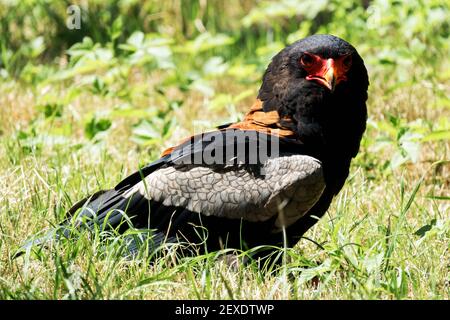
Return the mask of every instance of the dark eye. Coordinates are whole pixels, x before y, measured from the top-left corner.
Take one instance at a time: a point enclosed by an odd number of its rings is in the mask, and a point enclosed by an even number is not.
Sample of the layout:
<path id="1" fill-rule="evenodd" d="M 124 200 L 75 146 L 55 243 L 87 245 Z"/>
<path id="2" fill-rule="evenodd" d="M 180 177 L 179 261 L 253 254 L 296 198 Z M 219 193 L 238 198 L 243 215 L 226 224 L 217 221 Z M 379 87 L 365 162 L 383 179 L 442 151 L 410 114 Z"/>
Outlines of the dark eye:
<path id="1" fill-rule="evenodd" d="M 313 65 L 314 61 L 314 57 L 309 54 L 303 54 L 300 60 L 301 65 L 305 67 L 309 67 Z"/>
<path id="2" fill-rule="evenodd" d="M 342 63 L 344 68 L 347 70 L 349 70 L 352 65 L 352 57 L 353 56 L 349 55 L 345 57 Z"/>

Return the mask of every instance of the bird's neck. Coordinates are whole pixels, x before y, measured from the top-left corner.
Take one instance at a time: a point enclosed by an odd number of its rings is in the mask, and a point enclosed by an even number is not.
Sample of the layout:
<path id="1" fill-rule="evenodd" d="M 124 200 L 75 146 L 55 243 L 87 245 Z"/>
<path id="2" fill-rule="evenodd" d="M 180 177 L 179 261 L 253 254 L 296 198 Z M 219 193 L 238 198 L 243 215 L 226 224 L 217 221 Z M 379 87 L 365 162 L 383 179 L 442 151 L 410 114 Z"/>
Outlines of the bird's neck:
<path id="1" fill-rule="evenodd" d="M 365 102 L 366 101 L 344 91 L 331 94 L 323 90 L 312 90 L 310 88 L 304 92 L 297 92 L 279 101 L 279 107 L 277 110 L 281 125 L 293 131 L 300 141 L 315 151 L 322 161 L 328 158 L 349 163 L 351 159 L 357 153 L 362 135 L 365 130 L 365 124 L 367 116 Z"/>

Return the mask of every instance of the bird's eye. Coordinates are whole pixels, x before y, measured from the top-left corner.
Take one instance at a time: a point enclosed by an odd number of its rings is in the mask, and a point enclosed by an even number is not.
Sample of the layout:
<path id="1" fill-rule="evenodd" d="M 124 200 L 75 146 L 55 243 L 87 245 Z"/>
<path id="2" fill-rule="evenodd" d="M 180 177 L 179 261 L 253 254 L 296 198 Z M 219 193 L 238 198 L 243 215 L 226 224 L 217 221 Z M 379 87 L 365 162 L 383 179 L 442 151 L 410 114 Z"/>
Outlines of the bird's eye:
<path id="1" fill-rule="evenodd" d="M 314 57 L 312 55 L 308 54 L 303 54 L 300 60 L 301 65 L 305 67 L 311 67 L 313 65 L 314 61 Z"/>
<path id="2" fill-rule="evenodd" d="M 345 70 L 349 70 L 352 65 L 352 57 L 353 56 L 349 55 L 347 56 L 343 59 L 342 64 L 345 69 Z"/>

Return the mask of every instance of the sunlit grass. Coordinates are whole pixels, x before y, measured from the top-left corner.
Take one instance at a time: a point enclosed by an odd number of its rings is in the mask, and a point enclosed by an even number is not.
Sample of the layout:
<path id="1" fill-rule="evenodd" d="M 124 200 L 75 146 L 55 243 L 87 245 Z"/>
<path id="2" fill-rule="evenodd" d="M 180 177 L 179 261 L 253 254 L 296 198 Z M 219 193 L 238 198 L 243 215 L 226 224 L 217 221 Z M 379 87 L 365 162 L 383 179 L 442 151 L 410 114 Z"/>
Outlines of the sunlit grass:
<path id="1" fill-rule="evenodd" d="M 61 119 L 36 125 L 53 130 L 69 123 L 72 131 L 67 144 L 44 144 L 35 150 L 25 149 L 17 135 L 19 129 L 25 130 L 31 121 L 42 116 L 29 105 L 38 97 L 19 87 L 12 89 L 14 98 L 2 96 L 3 134 L 1 138 L 0 177 L 0 231 L 0 292 L 1 298 L 86 299 L 170 299 L 375 299 L 448 299 L 448 285 L 449 202 L 438 197 L 448 197 L 449 162 L 433 163 L 446 158 L 449 146 L 445 141 L 424 143 L 419 161 L 391 170 L 378 167 L 392 155 L 387 152 L 374 153 L 369 150 L 381 132 L 373 128 L 368 131 L 360 154 L 353 165 L 350 178 L 324 218 L 304 236 L 311 240 L 304 239 L 294 248 L 287 251 L 289 258 L 280 272 L 263 273 L 253 264 L 232 268 L 213 255 L 179 259 L 170 254 L 154 263 L 149 263 L 145 256 L 131 261 L 121 256 L 119 248 L 121 240 L 109 241 L 105 247 L 97 237 L 86 234 L 76 241 L 65 241 L 49 250 L 12 260 L 13 251 L 29 236 L 61 221 L 65 211 L 76 201 L 94 191 L 114 186 L 120 179 L 136 169 L 138 165 L 156 157 L 161 148 L 155 145 L 150 152 L 130 141 L 132 123 L 138 120 L 132 117 L 114 120 L 106 136 L 98 143 L 89 142 L 83 134 L 85 124 L 83 115 L 92 110 L 109 110 L 115 106 L 114 99 L 98 97 L 88 92 L 81 93 L 63 113 Z M 189 132 L 191 124 L 182 119 L 202 119 L 205 112 L 218 122 L 231 116 L 226 111 L 210 113 L 198 107 L 206 102 L 187 93 L 183 108 L 175 113 L 180 132 Z M 369 107 L 371 118 L 380 121 L 386 106 L 372 98 Z M 410 113 L 410 104 L 396 104 L 400 111 Z M 244 112 L 249 104 L 245 100 L 236 107 Z M 367 161 L 377 164 L 374 168 L 364 168 Z M 62 96 L 67 89 L 57 87 Z M 443 114 L 435 112 L 436 121 Z M 371 91 L 372 97 L 381 93 Z M 242 89 L 237 85 L 236 94 Z"/>
<path id="2" fill-rule="evenodd" d="M 0 299 L 450 299 L 450 283 L 450 143 L 448 5 L 446 1 L 369 1 L 366 8 L 356 1 L 239 1 L 234 5 L 213 1 L 145 1 L 125 3 L 112 0 L 90 2 L 79 32 L 68 32 L 65 23 L 66 5 L 62 2 L 13 2 L 0 0 L 0 15 L 3 31 L 0 38 Z M 217 253 L 183 258 L 170 248 L 157 260 L 144 251 L 134 260 L 123 257 L 123 235 L 109 234 L 105 243 L 99 231 L 56 243 L 50 248 L 12 259 L 15 250 L 32 235 L 58 224 L 74 203 L 97 190 L 111 188 L 140 166 L 158 158 L 160 152 L 190 134 L 240 119 L 254 102 L 263 71 L 274 54 L 285 45 L 312 33 L 331 33 L 350 41 L 364 58 L 370 77 L 367 130 L 345 186 L 325 215 L 294 248 L 279 251 L 286 261 L 280 267 L 268 266 L 263 272 L 254 261 L 232 267 Z M 88 35 L 84 48 L 78 42 Z M 241 258 L 249 252 L 239 252 Z"/>

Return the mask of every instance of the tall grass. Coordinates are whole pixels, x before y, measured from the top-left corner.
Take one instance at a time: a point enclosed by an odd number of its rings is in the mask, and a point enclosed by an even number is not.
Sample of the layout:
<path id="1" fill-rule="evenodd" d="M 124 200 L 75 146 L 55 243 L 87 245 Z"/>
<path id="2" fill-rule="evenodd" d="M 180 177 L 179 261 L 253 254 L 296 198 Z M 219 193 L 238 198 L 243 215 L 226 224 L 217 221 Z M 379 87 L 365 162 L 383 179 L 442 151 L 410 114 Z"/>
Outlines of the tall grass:
<path id="1" fill-rule="evenodd" d="M 82 29 L 70 31 L 65 25 L 67 1 L 0 1 L 0 262 L 0 299 L 217 299 L 449 299 L 449 193 L 449 81 L 448 4 L 444 1 L 233 1 L 232 5 L 221 1 L 79 1 L 83 10 Z M 11 258 L 15 249 L 31 235 L 57 224 L 71 205 L 88 194 L 112 186 L 143 164 L 156 159 L 161 151 L 194 130 L 208 129 L 241 118 L 255 98 L 263 71 L 274 53 L 288 43 L 312 33 L 332 33 L 349 40 L 363 56 L 370 73 L 369 112 L 368 128 L 346 184 L 327 213 L 293 249 L 280 248 L 277 253 L 285 258 L 281 267 L 267 266 L 269 272 L 263 272 L 256 263 L 228 265 L 223 257 L 224 252 L 188 257 L 179 256 L 174 247 L 167 246 L 156 261 L 145 251 L 132 260 L 123 256 L 124 235 L 96 232 L 56 243 L 51 248 L 29 253 L 15 260 Z M 238 252 L 241 261 L 249 254 Z"/>

